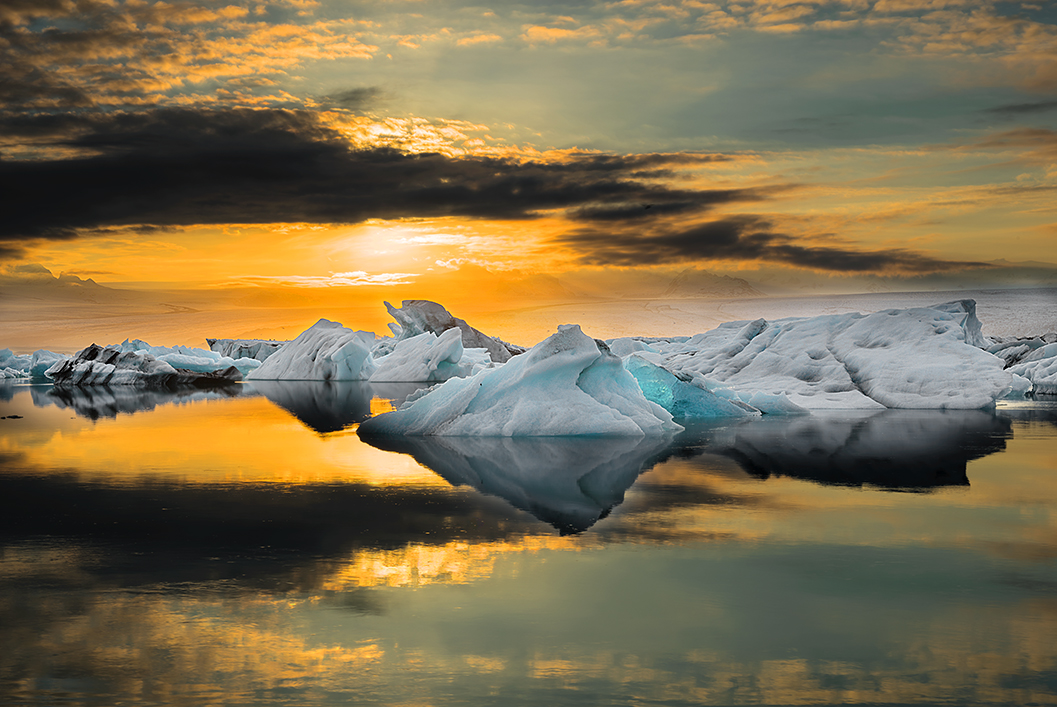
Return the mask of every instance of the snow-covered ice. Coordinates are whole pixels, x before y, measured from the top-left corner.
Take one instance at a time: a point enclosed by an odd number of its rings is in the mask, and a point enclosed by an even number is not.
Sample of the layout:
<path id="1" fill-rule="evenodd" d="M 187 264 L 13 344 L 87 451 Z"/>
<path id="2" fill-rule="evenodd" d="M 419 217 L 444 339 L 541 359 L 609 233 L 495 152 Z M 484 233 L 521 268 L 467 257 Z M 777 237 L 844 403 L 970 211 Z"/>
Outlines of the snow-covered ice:
<path id="1" fill-rule="evenodd" d="M 695 382 L 717 393 L 733 396 L 767 413 L 768 401 L 783 400 L 804 410 L 907 408 L 938 409 L 972 409 L 988 406 L 1017 388 L 1018 382 L 1011 373 L 1003 370 L 1003 362 L 970 342 L 984 343 L 971 302 L 960 301 L 924 308 L 894 309 L 868 314 L 845 314 L 769 321 L 731 322 L 683 341 L 650 343 L 657 353 L 641 352 L 637 354 L 674 372 L 690 375 Z"/>
<path id="2" fill-rule="evenodd" d="M 268 357 L 258 368 L 247 375 L 247 380 L 366 380 L 377 370 L 370 353 L 375 337 L 373 333 L 348 329 L 336 322 L 320 318 L 318 322 Z"/>
<path id="3" fill-rule="evenodd" d="M 461 329 L 453 328 L 444 331 L 438 336 L 428 331 L 409 338 L 385 341 L 390 346 L 379 346 L 374 333 L 347 329 L 338 323 L 323 319 L 281 348 L 247 376 L 247 380 L 342 380 L 346 381 L 367 380 L 374 382 L 432 382 L 443 381 L 455 376 L 466 376 L 493 364 L 486 349 L 464 349 Z"/>
<path id="4" fill-rule="evenodd" d="M 501 366 L 483 370 L 470 378 L 454 378 L 409 401 L 398 410 L 369 419 L 360 425 L 361 435 L 517 436 L 616 435 L 636 436 L 666 434 L 682 429 L 664 408 L 646 399 L 620 358 L 610 353 L 605 343 L 587 337 L 577 325 L 567 325 L 524 354 L 516 356 Z"/>
<path id="5" fill-rule="evenodd" d="M 127 385 L 148 388 L 165 388 L 183 385 L 202 387 L 225 385 L 242 379 L 241 373 L 233 366 L 222 371 L 198 372 L 175 368 L 170 364 L 141 351 L 123 351 L 116 347 L 104 348 L 94 344 L 77 353 L 72 358 L 59 361 L 46 371 L 46 375 L 58 386 L 118 386 Z"/>
<path id="6" fill-rule="evenodd" d="M 377 369 L 370 377 L 371 382 L 403 382 L 420 381 L 427 382 L 444 381 L 454 377 L 470 375 L 473 371 L 475 363 L 482 368 L 489 359 L 487 351 L 480 349 L 463 363 L 465 351 L 461 331 L 456 327 L 442 332 L 439 336 L 430 332 L 425 332 L 406 339 L 398 340 L 394 349 L 386 355 L 376 360 Z"/>

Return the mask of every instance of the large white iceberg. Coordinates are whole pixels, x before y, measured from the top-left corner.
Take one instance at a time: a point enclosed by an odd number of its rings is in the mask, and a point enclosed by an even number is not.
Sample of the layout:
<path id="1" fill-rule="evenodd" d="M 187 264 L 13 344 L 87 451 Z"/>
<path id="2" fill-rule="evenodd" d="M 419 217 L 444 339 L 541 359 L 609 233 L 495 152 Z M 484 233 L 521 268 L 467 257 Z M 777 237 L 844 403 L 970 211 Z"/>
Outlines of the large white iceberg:
<path id="1" fill-rule="evenodd" d="M 632 375 L 624 369 L 620 358 L 610 353 L 605 343 L 587 337 L 577 325 L 566 325 L 527 352 L 498 367 L 483 370 L 471 377 L 452 379 L 405 403 L 399 410 L 374 417 L 361 424 L 359 431 L 364 435 L 514 436 L 636 436 L 666 434 L 682 429 L 664 408 L 646 399 Z"/>
<path id="2" fill-rule="evenodd" d="M 123 351 L 116 347 L 103 347 L 93 344 L 69 358 L 56 363 L 46 371 L 46 375 L 58 386 L 119 386 L 128 385 L 146 388 L 168 388 L 187 385 L 199 387 L 209 387 L 225 385 L 242 379 L 241 373 L 233 366 L 221 371 L 200 372 L 177 368 L 144 352 Z"/>
<path id="3" fill-rule="evenodd" d="M 1018 387 L 1018 380 L 1003 368 L 1003 361 L 973 344 L 984 343 L 971 299 L 926 308 L 892 309 L 864 315 L 856 313 L 769 321 L 731 322 L 683 341 L 651 342 L 656 354 L 644 351 L 637 354 L 674 372 L 690 375 L 696 383 L 718 393 L 735 397 L 767 412 L 767 400 L 784 398 L 791 405 L 808 410 L 906 408 L 929 409 L 969 409 L 986 407 Z"/>
<path id="4" fill-rule="evenodd" d="M 349 330 L 336 322 L 320 318 L 318 322 L 272 354 L 256 369 L 247 375 L 247 380 L 338 380 L 351 381 L 368 379 L 376 368 L 370 352 L 375 338 L 374 333 Z"/>

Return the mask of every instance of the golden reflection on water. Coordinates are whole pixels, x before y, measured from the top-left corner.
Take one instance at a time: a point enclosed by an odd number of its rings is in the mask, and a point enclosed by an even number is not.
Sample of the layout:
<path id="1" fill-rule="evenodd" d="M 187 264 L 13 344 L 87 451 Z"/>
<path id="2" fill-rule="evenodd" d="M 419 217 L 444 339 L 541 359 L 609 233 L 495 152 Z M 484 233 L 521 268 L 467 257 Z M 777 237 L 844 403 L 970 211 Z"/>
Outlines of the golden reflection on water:
<path id="1" fill-rule="evenodd" d="M 586 538 L 525 535 L 501 542 L 452 542 L 437 546 L 414 543 L 395 550 L 360 550 L 346 560 L 339 563 L 340 567 L 326 578 L 321 588 L 327 591 L 342 591 L 357 587 L 398 587 L 417 588 L 435 584 L 466 584 L 487 579 L 494 574 L 497 558 L 513 553 L 538 553 L 542 551 L 578 551 L 588 547 L 597 547 L 598 543 Z"/>
<path id="2" fill-rule="evenodd" d="M 342 482 L 350 483 L 448 486 L 443 480 L 408 457 L 386 453 L 361 442 L 352 428 L 318 436 L 294 417 L 262 397 L 245 397 L 222 400 L 198 400 L 178 405 L 162 405 L 147 413 L 122 414 L 114 419 L 84 420 L 56 407 L 30 408 L 22 413 L 38 427 L 28 436 L 0 435 L 0 451 L 22 454 L 28 464 L 41 468 L 74 470 L 84 479 L 116 483 L 149 477 L 169 479 L 191 484 L 242 483 L 281 483 L 292 484 Z"/>
<path id="3" fill-rule="evenodd" d="M 529 705 L 558 694 L 566 703 L 670 702 L 696 704 L 1057 703 L 1057 464 L 1052 427 L 1019 423 L 1006 449 L 968 462 L 969 484 L 909 493 L 824 484 L 785 476 L 754 479 L 729 458 L 707 453 L 669 458 L 640 477 L 616 507 L 584 534 L 566 536 L 491 497 L 465 492 L 468 505 L 445 507 L 421 535 L 384 533 L 291 552 L 253 566 L 267 550 L 250 544 L 229 557 L 197 557 L 198 546 L 160 547 L 147 540 L 116 551 L 98 537 L 4 543 L 0 556 L 0 698 L 32 702 L 192 704 L 464 704 L 479 701 Z M 0 453 L 43 476 L 72 473 L 84 484 L 139 488 L 161 479 L 180 488 L 240 484 L 282 487 L 363 484 L 382 495 L 408 488 L 451 489 L 447 482 L 406 455 L 385 452 L 360 442 L 353 427 L 319 435 L 263 397 L 194 401 L 93 422 L 56 407 L 36 408 L 17 396 L 2 409 L 25 415 L 25 426 L 0 426 Z M 204 579 L 197 569 L 214 561 L 252 566 Z M 392 404 L 374 400 L 373 413 Z"/>

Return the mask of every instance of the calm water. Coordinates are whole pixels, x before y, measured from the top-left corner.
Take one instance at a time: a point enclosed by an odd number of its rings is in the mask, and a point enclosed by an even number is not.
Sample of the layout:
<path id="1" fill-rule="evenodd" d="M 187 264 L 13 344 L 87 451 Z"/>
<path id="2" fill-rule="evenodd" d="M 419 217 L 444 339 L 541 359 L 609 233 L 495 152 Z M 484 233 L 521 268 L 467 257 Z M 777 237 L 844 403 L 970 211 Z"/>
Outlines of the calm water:
<path id="1" fill-rule="evenodd" d="M 198 705 L 965 704 L 1057 704 L 1057 406 L 1038 403 L 1002 406 L 995 412 L 900 412 L 769 419 L 692 429 L 672 440 L 388 440 L 372 446 L 356 437 L 356 423 L 398 403 L 415 388 L 278 383 L 236 386 L 226 393 L 156 394 L 117 389 L 63 392 L 47 386 L 0 386 L 0 597 L 0 705 Z"/>

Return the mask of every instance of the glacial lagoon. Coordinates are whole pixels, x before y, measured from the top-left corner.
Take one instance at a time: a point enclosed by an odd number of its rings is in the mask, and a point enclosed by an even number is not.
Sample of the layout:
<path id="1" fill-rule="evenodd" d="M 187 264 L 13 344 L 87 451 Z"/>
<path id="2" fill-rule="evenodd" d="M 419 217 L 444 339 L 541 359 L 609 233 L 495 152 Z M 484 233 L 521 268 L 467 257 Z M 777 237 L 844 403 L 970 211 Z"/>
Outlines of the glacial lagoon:
<path id="1" fill-rule="evenodd" d="M 418 386 L 263 382 L 209 391 L 146 392 L 129 388 L 58 389 L 47 385 L 7 384 L 0 391 L 0 704 L 114 705 L 1057 704 L 1057 404 L 1043 402 L 1001 403 L 995 411 L 888 411 L 779 416 L 691 427 L 674 437 L 571 439 L 359 439 L 357 424 L 404 401 Z"/>

